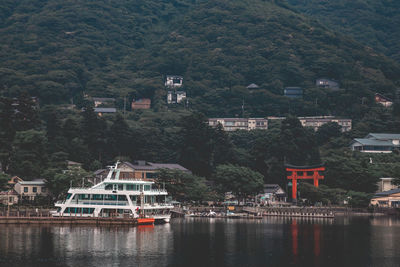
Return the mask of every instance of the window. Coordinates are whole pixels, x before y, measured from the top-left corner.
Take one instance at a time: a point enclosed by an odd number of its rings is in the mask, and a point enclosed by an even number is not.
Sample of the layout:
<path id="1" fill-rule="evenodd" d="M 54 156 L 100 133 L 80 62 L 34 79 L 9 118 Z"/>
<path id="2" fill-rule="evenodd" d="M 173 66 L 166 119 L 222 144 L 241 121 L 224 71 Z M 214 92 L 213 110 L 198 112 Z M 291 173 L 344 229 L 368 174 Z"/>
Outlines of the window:
<path id="1" fill-rule="evenodd" d="M 27 193 L 28 191 L 28 187 L 24 187 L 24 192 Z"/>
<path id="2" fill-rule="evenodd" d="M 136 185 L 128 184 L 126 186 L 126 190 L 133 191 L 137 190 L 136 189 Z"/>
<path id="3" fill-rule="evenodd" d="M 46 192 L 46 188 L 44 187 L 42 187 L 41 190 L 42 193 L 45 193 Z"/>
<path id="4" fill-rule="evenodd" d="M 33 187 L 32 189 L 33 193 L 36 193 L 37 191 L 37 187 Z"/>
<path id="5" fill-rule="evenodd" d="M 144 191 L 150 191 L 151 187 L 150 185 L 144 185 Z"/>
<path id="6" fill-rule="evenodd" d="M 123 184 L 118 184 L 118 190 L 123 190 Z"/>

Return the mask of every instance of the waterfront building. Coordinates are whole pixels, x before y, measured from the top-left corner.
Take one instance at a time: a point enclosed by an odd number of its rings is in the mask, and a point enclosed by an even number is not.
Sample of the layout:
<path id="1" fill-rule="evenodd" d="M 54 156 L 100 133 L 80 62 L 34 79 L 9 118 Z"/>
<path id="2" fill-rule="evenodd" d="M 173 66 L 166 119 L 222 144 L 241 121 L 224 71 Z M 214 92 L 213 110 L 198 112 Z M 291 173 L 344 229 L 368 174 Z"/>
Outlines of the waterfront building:
<path id="1" fill-rule="evenodd" d="M 400 188 L 396 188 L 398 189 L 393 189 L 391 190 L 378 193 L 376 193 L 374 197 L 371 199 L 370 204 L 374 206 L 389 208 L 389 207 L 393 208 L 397 208 L 400 207 Z"/>
<path id="2" fill-rule="evenodd" d="M 46 183 L 44 179 L 36 179 L 38 180 L 28 181 L 20 181 L 14 186 L 14 190 L 17 192 L 21 199 L 32 201 L 38 196 L 47 196 L 48 194 L 48 189 L 47 191 Z"/>
<path id="3" fill-rule="evenodd" d="M 263 193 L 257 195 L 257 201 L 262 204 L 265 205 L 272 205 L 277 202 L 286 202 L 286 192 L 277 184 L 264 184 L 263 191 Z"/>
<path id="4" fill-rule="evenodd" d="M 400 134 L 376 133 L 369 133 L 366 137 L 353 139 L 349 147 L 354 151 L 358 151 L 368 153 L 392 153 L 396 149 L 400 149 Z"/>
<path id="5" fill-rule="evenodd" d="M 101 182 L 89 188 L 69 188 L 67 196 L 65 200 L 56 203 L 57 211 L 52 212 L 52 216 L 109 217 L 129 217 L 133 218 L 144 217 L 150 217 L 160 221 L 168 222 L 170 218 L 170 210 L 174 207 L 167 202 L 167 192 L 164 188 L 157 187 L 152 179 L 140 178 L 133 177 L 126 172 L 127 164 L 120 164 L 118 161 L 114 166 L 110 166 L 107 177 Z"/>
<path id="6" fill-rule="evenodd" d="M 18 203 L 19 196 L 17 192 L 15 190 L 11 189 L 6 191 L 0 192 L 0 204 L 7 206 L 8 205 L 13 205 Z"/>
<path id="7" fill-rule="evenodd" d="M 257 129 L 266 130 L 268 129 L 268 120 L 264 118 L 209 118 L 209 125 L 213 127 L 215 127 L 219 124 L 222 126 L 225 131 L 246 130 L 248 131 Z"/>

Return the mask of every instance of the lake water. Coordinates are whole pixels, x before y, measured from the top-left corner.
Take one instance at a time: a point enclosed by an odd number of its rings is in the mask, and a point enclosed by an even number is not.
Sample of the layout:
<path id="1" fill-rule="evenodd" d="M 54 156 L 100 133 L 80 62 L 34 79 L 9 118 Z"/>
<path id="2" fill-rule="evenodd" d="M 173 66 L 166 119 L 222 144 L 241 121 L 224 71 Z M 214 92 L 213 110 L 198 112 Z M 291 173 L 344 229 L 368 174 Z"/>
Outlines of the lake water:
<path id="1" fill-rule="evenodd" d="M 311 219 L 265 218 L 261 220 L 192 218 L 174 219 L 168 224 L 151 227 L 103 227 L 81 226 L 43 226 L 21 225 L 12 226 L 0 225 L 0 266 L 94 266 L 98 267 L 109 266 L 277 266 L 333 266 L 337 267 L 350 266 L 400 266 L 400 220 L 392 218 L 339 218 L 332 219 Z"/>

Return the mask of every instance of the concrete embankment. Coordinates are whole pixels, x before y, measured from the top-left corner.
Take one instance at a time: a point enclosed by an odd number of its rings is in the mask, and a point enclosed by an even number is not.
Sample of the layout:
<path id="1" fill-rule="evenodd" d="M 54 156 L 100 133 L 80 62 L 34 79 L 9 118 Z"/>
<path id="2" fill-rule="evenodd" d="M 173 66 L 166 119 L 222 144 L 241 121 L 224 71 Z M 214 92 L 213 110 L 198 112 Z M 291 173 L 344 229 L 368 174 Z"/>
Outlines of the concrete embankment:
<path id="1" fill-rule="evenodd" d="M 130 218 L 94 218 L 86 217 L 88 218 L 72 217 L 0 217 L 0 224 L 42 224 L 51 225 L 55 224 L 62 225 L 118 225 L 129 225 L 134 226 L 138 224 L 136 219 Z"/>

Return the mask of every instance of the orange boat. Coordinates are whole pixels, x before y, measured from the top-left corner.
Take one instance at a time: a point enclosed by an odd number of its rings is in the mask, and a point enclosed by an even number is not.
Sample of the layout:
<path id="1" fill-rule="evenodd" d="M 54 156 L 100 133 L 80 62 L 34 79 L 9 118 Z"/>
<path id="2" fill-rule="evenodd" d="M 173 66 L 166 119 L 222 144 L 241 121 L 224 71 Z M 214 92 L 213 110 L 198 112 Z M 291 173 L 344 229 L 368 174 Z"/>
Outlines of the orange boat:
<path id="1" fill-rule="evenodd" d="M 138 218 L 137 221 L 138 225 L 153 225 L 155 221 L 155 219 L 153 218 Z"/>

